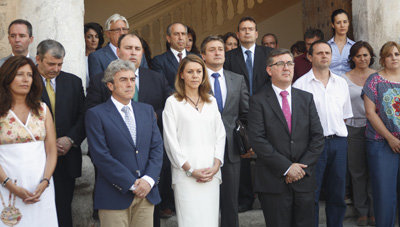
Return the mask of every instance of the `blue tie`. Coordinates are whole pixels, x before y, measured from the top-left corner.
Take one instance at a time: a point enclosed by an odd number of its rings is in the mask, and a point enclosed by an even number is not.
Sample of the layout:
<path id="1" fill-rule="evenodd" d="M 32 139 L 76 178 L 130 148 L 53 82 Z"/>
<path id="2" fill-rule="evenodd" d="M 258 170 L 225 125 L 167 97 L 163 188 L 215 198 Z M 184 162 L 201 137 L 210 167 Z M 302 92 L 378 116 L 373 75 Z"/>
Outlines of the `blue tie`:
<path id="1" fill-rule="evenodd" d="M 218 79 L 220 75 L 219 73 L 213 73 L 211 76 L 215 79 L 214 82 L 214 96 L 216 99 L 219 111 L 220 111 L 221 114 L 223 110 L 222 94 L 220 84 Z"/>
<path id="2" fill-rule="evenodd" d="M 253 93 L 253 71 L 252 56 L 252 52 L 250 50 L 246 50 L 245 52 L 247 56 L 246 63 L 245 61 L 249 77 L 249 81 L 250 97 Z"/>

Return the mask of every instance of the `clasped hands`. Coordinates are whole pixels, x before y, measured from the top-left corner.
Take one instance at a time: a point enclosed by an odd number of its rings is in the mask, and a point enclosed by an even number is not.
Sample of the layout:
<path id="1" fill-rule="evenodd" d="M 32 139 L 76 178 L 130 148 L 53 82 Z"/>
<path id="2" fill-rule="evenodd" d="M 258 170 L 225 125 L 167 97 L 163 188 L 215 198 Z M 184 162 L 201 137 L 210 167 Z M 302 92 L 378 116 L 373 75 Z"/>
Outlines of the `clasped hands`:
<path id="1" fill-rule="evenodd" d="M 63 156 L 67 154 L 67 153 L 70 149 L 72 145 L 71 141 L 65 136 L 63 137 L 57 138 L 56 142 L 57 148 L 58 157 L 59 156 Z"/>
<path id="2" fill-rule="evenodd" d="M 287 184 L 295 182 L 303 178 L 305 175 L 306 174 L 304 170 L 303 169 L 308 167 L 309 166 L 299 163 L 293 163 L 290 167 L 290 168 L 286 175 L 285 181 Z"/>
<path id="3" fill-rule="evenodd" d="M 197 169 L 193 170 L 192 175 L 196 180 L 197 182 L 201 183 L 205 183 L 211 181 L 214 175 L 218 172 L 219 168 L 219 167 L 214 166 L 210 168 Z"/>
<path id="4" fill-rule="evenodd" d="M 32 193 L 26 189 L 22 187 L 18 186 L 14 184 L 13 186 L 9 188 L 10 191 L 23 200 L 24 203 L 29 204 L 33 204 L 40 201 L 40 197 L 43 192 L 47 187 L 48 185 L 47 181 L 42 181 L 37 187 L 35 191 Z"/>
<path id="5" fill-rule="evenodd" d="M 151 185 L 145 180 L 141 178 L 140 178 L 136 180 L 134 184 L 135 190 L 132 191 L 134 194 L 140 198 L 145 198 L 147 196 L 151 189 Z"/>

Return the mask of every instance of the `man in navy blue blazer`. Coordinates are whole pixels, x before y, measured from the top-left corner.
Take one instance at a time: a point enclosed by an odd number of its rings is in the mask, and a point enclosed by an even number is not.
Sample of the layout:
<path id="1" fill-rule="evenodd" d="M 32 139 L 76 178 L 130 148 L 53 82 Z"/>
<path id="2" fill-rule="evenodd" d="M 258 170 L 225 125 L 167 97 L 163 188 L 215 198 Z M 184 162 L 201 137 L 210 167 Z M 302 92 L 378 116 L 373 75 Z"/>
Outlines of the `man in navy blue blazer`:
<path id="1" fill-rule="evenodd" d="M 153 227 L 153 219 L 154 205 L 158 204 L 161 200 L 156 183 L 162 167 L 163 151 L 163 145 L 153 108 L 149 105 L 138 102 L 131 102 L 135 91 L 135 66 L 131 61 L 115 60 L 106 69 L 103 81 L 111 91 L 111 97 L 107 101 L 88 110 L 86 115 L 85 124 L 89 147 L 93 161 L 98 171 L 95 187 L 94 206 L 98 210 L 101 226 L 126 226 Z"/>

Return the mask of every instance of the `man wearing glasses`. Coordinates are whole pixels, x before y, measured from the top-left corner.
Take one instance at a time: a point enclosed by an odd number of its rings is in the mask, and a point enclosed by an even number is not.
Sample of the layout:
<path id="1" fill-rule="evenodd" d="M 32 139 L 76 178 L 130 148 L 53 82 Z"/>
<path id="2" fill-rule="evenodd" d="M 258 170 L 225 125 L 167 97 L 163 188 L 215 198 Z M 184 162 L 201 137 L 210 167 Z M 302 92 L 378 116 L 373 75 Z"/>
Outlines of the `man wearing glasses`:
<path id="1" fill-rule="evenodd" d="M 323 137 L 323 132 L 314 101 L 310 93 L 291 87 L 294 70 L 293 56 L 288 49 L 273 49 L 266 61 L 267 65 L 266 70 L 271 77 L 271 83 L 268 84 L 250 99 L 248 118 L 248 129 L 250 142 L 257 156 L 255 171 L 255 180 L 254 189 L 258 194 L 267 226 L 292 227 L 290 226 L 307 227 L 314 226 L 315 217 L 314 210 L 314 192 L 316 185 L 315 177 L 313 174 L 313 170 L 323 149 L 324 142 Z"/>
<path id="2" fill-rule="evenodd" d="M 117 51 L 118 41 L 119 37 L 124 34 L 127 34 L 129 30 L 129 26 L 128 22 L 125 17 L 118 14 L 115 14 L 108 18 L 105 24 L 105 35 L 110 41 L 106 46 L 96 51 L 88 56 L 89 74 L 90 79 L 94 75 L 104 72 L 107 67 L 111 61 L 118 59 L 116 51 Z"/>

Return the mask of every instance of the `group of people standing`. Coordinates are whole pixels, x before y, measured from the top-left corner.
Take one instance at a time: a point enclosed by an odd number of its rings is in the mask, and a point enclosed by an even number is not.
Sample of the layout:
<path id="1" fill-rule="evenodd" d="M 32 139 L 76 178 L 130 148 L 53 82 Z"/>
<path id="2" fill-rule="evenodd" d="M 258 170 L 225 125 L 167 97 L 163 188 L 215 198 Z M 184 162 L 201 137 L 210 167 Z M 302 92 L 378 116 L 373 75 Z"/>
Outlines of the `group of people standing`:
<path id="1" fill-rule="evenodd" d="M 229 33 L 223 36 L 208 36 L 202 42 L 197 54 L 195 32 L 182 23 L 172 23 L 166 28 L 167 51 L 153 58 L 146 42 L 137 33 L 129 33 L 129 24 L 123 16 L 114 13 L 106 22 L 104 32 L 110 42 L 103 48 L 103 28 L 94 22 L 85 25 L 87 65 L 87 94 L 85 99 L 81 80 L 77 76 L 61 71 L 65 50 L 56 40 L 44 40 L 38 45 L 36 58 L 32 61 L 27 50 L 33 39 L 31 25 L 25 20 L 14 20 L 7 29 L 13 54 L 1 60 L 0 78 L 0 196 L 4 208 L 1 218 L 2 223 L 24 226 L 72 226 L 71 205 L 75 180 L 81 173 L 81 159 L 80 144 L 87 136 L 90 156 L 96 168 L 94 203 L 102 226 L 159 226 L 159 215 L 169 209 L 176 211 L 179 226 L 218 226 L 221 211 L 221 227 L 239 226 L 238 212 L 241 206 L 251 206 L 256 192 L 260 201 L 267 226 L 318 226 L 320 191 L 324 192 L 328 226 L 342 226 L 346 208 L 346 171 L 348 167 L 352 182 L 354 204 L 359 214 L 357 225 L 394 226 L 396 216 L 400 142 L 400 46 L 395 42 L 384 43 L 379 54 L 382 69 L 376 72 L 371 67 L 375 57 L 372 47 L 365 41 L 354 42 L 346 36 L 350 22 L 345 10 L 334 10 L 331 20 L 335 36 L 327 43 L 318 29 L 308 29 L 303 37 L 307 52 L 295 58 L 289 50 L 277 48 L 277 37 L 274 48 L 256 45 L 258 35 L 256 21 L 251 17 L 244 17 L 239 21 L 237 34 Z M 239 120 L 247 129 L 250 147 L 241 154 L 235 131 Z M 255 159 L 254 188 L 251 179 L 250 161 Z"/>

